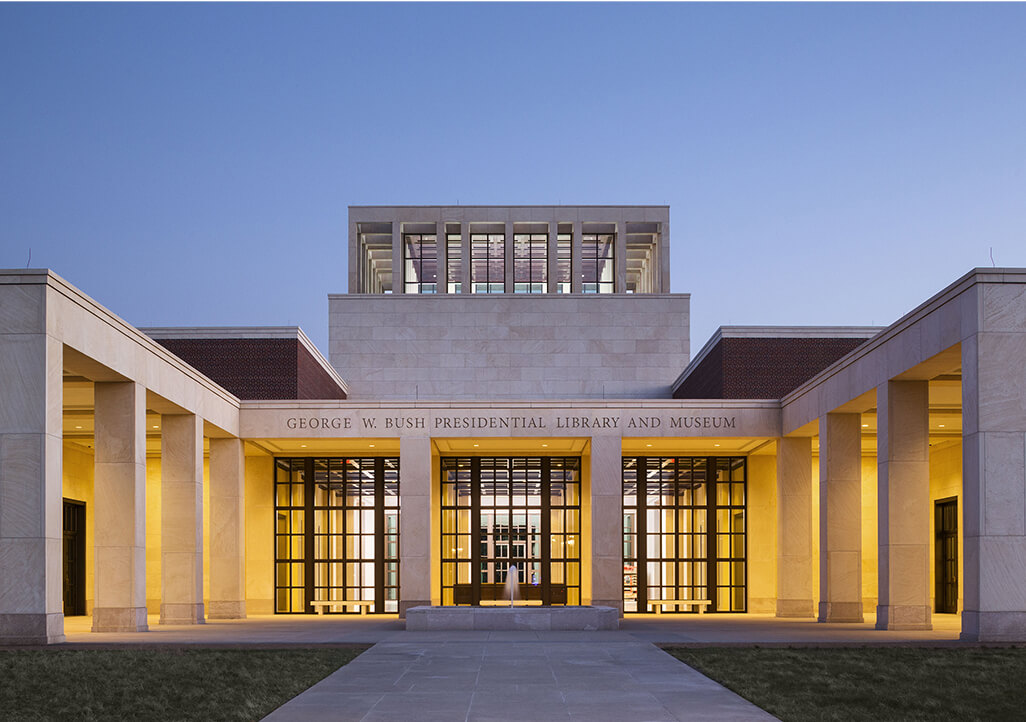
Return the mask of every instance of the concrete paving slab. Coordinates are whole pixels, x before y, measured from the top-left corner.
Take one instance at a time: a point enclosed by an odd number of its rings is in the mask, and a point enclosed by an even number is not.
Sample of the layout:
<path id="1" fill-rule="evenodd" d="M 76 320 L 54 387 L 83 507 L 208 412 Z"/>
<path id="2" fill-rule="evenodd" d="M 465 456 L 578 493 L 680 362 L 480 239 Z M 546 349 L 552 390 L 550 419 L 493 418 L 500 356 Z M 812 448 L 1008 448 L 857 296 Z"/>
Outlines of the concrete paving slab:
<path id="1" fill-rule="evenodd" d="M 480 722 L 538 720 L 649 720 L 653 722 L 712 717 L 736 720 L 770 720 L 775 718 L 650 644 L 623 635 L 615 639 L 599 636 L 564 642 L 535 637 L 531 632 L 512 639 L 485 638 L 472 641 L 405 641 L 404 636 L 383 641 L 267 717 L 272 722 L 310 720 L 312 712 L 324 720 L 334 694 L 349 705 L 342 719 L 352 719 L 358 710 L 367 710 L 361 720 L 476 720 Z M 364 698 L 353 696 L 356 690 L 383 694 L 368 708 L 374 694 Z"/>

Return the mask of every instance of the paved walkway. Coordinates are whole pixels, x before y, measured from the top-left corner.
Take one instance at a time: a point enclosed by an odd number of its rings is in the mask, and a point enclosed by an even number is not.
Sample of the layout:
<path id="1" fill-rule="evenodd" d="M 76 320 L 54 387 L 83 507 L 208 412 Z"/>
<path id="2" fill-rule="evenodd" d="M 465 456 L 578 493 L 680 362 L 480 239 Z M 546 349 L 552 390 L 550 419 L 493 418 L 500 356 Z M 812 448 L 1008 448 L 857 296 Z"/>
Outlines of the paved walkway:
<path id="1" fill-rule="evenodd" d="M 578 720 L 596 722 L 699 720 L 774 720 L 772 716 L 653 646 L 622 632 L 426 632 L 408 633 L 399 641 L 382 642 L 266 717 L 270 722 L 362 721 L 517 721 Z"/>
<path id="2" fill-rule="evenodd" d="M 875 631 L 871 614 L 863 624 L 819 624 L 812 620 L 786 620 L 767 615 L 743 615 L 630 615 L 622 620 L 619 632 L 406 632 L 402 621 L 390 616 L 255 616 L 245 620 L 215 620 L 203 625 L 163 626 L 151 615 L 149 633 L 93 634 L 88 616 L 65 619 L 68 647 L 115 644 L 290 645 L 361 643 L 376 646 L 269 715 L 273 722 L 293 720 L 512 720 L 517 722 L 557 720 L 741 720 L 774 718 L 665 653 L 652 644 L 958 644 L 959 622 L 957 615 L 934 615 L 934 629 L 925 633 Z"/>

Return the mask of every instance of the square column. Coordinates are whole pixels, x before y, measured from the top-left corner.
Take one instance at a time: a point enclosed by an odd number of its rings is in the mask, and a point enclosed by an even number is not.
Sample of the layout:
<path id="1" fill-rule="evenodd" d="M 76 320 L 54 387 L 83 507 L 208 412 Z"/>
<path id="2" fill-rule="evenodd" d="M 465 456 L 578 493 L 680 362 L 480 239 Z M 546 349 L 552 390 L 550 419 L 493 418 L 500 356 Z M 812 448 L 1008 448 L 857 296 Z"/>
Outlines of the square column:
<path id="1" fill-rule="evenodd" d="M 557 275 L 558 265 L 558 220 L 552 220 L 548 224 L 547 263 L 547 293 L 554 294 L 558 291 Z"/>
<path id="2" fill-rule="evenodd" d="M 209 556 L 210 570 L 209 574 L 210 596 L 207 616 L 212 619 L 246 619 L 245 556 L 245 460 L 242 440 L 234 438 L 211 438 L 209 444 L 209 495 L 210 511 Z"/>
<path id="3" fill-rule="evenodd" d="M 203 589 L 203 419 L 193 414 L 176 414 L 162 416 L 161 541 L 162 596 L 160 624 L 195 624 L 204 622 Z"/>
<path id="4" fill-rule="evenodd" d="M 784 437 L 778 440 L 777 471 L 778 515 L 777 536 L 778 542 L 777 597 L 776 617 L 810 618 L 815 616 L 813 601 L 812 510 L 812 461 L 810 437 Z"/>
<path id="5" fill-rule="evenodd" d="M 145 580 L 145 430 L 146 389 L 136 382 L 95 383 L 95 474 L 94 478 L 95 596 L 92 632 L 147 631 Z"/>
<path id="6" fill-rule="evenodd" d="M 626 222 L 621 220 L 617 225 L 617 232 L 614 242 L 614 289 L 615 293 L 620 294 L 626 293 L 626 271 L 627 249 L 626 245 L 627 239 L 627 226 Z"/>
<path id="7" fill-rule="evenodd" d="M 504 239 L 504 293 L 515 293 L 514 281 L 515 275 L 514 271 L 515 257 L 514 224 L 510 219 L 505 222 Z"/>
<path id="8" fill-rule="evenodd" d="M 573 223 L 573 228 L 571 246 L 571 292 L 575 294 L 580 294 L 583 290 L 582 270 L 583 260 L 583 223 L 576 219 Z"/>
<path id="9" fill-rule="evenodd" d="M 472 292 L 471 281 L 471 252 L 472 254 L 470 223 L 464 221 L 461 225 L 461 266 L 460 273 L 461 293 L 468 294 Z"/>
<path id="10" fill-rule="evenodd" d="M 600 606 L 608 606 L 623 610 L 623 532 L 622 487 L 622 441 L 619 435 L 591 437 L 589 464 L 590 534 L 589 544 L 591 552 L 591 603 Z"/>
<path id="11" fill-rule="evenodd" d="M 62 373 L 63 345 L 43 333 L 33 333 L 36 320 L 42 325 L 45 287 L 37 286 L 28 291 L 14 287 L 0 287 L 0 302 L 6 327 L 20 332 L 0 335 L 0 645 L 60 643 L 64 641 L 62 598 Z"/>
<path id="12" fill-rule="evenodd" d="M 440 219 L 436 224 L 436 293 L 441 294 L 448 294 L 448 277 L 447 273 L 448 259 L 448 250 L 446 228 L 446 222 Z"/>
<path id="13" fill-rule="evenodd" d="M 403 437 L 400 441 L 400 523 L 399 527 L 400 549 L 400 595 L 399 606 L 400 616 L 405 616 L 405 610 L 411 607 L 431 604 L 432 581 L 434 572 L 432 562 L 432 520 L 437 516 L 432 500 L 433 493 L 432 472 L 434 465 L 431 450 L 431 440 L 427 437 Z"/>
<path id="14" fill-rule="evenodd" d="M 890 381 L 877 388 L 878 426 L 878 480 L 879 594 L 876 628 L 884 630 L 931 629 L 930 549 L 929 444 L 928 381 Z"/>
<path id="15" fill-rule="evenodd" d="M 392 294 L 399 294 L 405 293 L 405 265 L 403 241 L 400 221 L 393 221 L 392 226 Z"/>
<path id="16" fill-rule="evenodd" d="M 820 418 L 820 537 L 820 598 L 818 620 L 822 622 L 863 622 L 862 594 L 861 499 L 861 414 L 830 413 Z"/>
<path id="17" fill-rule="evenodd" d="M 1026 356 L 1026 288 L 1021 284 L 991 283 L 978 286 L 978 332 L 962 340 L 963 474 L 962 492 L 964 592 L 961 639 L 972 641 L 1026 642 L 1026 455 L 1026 375 L 1023 371 L 1023 360 Z"/>

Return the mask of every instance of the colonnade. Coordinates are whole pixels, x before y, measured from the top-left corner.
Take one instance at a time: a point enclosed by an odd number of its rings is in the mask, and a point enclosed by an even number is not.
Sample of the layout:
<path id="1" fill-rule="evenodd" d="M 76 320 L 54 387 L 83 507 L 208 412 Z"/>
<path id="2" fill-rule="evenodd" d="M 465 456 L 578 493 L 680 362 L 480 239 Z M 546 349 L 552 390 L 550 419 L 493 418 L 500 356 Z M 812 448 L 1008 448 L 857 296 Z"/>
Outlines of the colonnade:
<path id="1" fill-rule="evenodd" d="M 210 618 L 245 618 L 244 556 L 245 552 L 244 508 L 244 463 L 242 441 L 236 438 L 211 438 L 209 463 L 210 503 L 210 609 L 204 607 L 203 571 L 204 425 L 202 417 L 186 413 L 161 414 L 161 524 L 160 528 L 161 580 L 160 624 L 196 624 Z M 136 382 L 95 383 L 94 568 L 95 589 L 93 632 L 147 630 L 145 549 L 146 487 L 146 389 Z"/>
<path id="2" fill-rule="evenodd" d="M 819 418 L 819 610 L 813 609 L 812 478 L 812 437 L 787 437 L 781 439 L 778 456 L 778 617 L 816 617 L 823 622 L 862 622 L 864 618 L 862 580 L 862 543 L 861 414 L 835 411 Z M 877 629 L 904 630 L 931 629 L 930 548 L 930 501 L 928 380 L 887 381 L 877 388 L 878 604 L 876 611 Z"/>

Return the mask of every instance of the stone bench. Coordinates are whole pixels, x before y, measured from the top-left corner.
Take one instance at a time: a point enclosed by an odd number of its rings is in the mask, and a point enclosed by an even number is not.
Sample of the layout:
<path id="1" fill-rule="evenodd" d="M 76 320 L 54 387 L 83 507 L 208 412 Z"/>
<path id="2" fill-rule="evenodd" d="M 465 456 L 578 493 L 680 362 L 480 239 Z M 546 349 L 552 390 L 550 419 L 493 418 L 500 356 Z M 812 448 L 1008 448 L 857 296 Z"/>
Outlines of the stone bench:
<path id="1" fill-rule="evenodd" d="M 314 607 L 319 615 L 324 614 L 325 606 L 330 610 L 336 607 L 340 606 L 344 609 L 347 607 L 359 607 L 361 616 L 367 614 L 368 609 L 372 608 L 375 602 L 370 600 L 353 600 L 329 599 L 327 600 L 315 600 L 310 602 L 310 606 Z"/>
<path id="2" fill-rule="evenodd" d="M 537 600 L 519 599 L 511 602 L 508 600 L 481 600 L 479 603 L 480 606 L 499 607 L 522 606 L 542 606 L 542 600 Z"/>
<path id="3" fill-rule="evenodd" d="M 684 599 L 678 599 L 674 600 L 649 600 L 648 604 L 651 609 L 654 605 L 656 614 L 662 614 L 664 606 L 670 606 L 676 608 L 684 607 L 686 609 L 692 607 L 698 607 L 698 613 L 702 614 L 711 603 L 711 600 L 702 600 L 694 599 L 690 600 Z"/>

